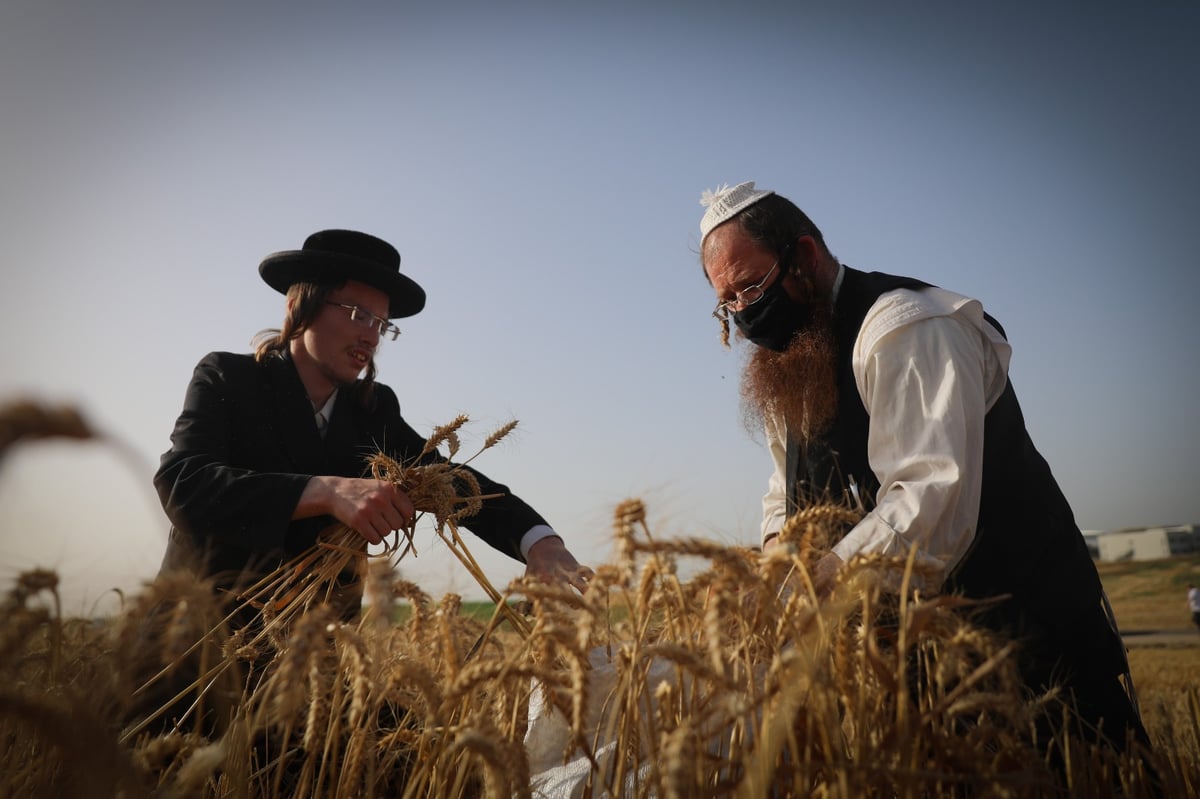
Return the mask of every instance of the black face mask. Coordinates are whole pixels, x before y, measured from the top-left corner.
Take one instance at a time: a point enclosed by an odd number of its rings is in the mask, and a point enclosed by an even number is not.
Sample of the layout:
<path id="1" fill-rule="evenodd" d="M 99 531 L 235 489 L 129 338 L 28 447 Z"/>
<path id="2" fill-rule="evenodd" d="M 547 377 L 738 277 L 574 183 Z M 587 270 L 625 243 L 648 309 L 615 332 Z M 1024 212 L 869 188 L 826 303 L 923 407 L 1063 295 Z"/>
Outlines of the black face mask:
<path id="1" fill-rule="evenodd" d="M 779 352 L 785 351 L 795 334 L 809 325 L 813 318 L 811 305 L 797 303 L 790 298 L 783 287 L 784 276 L 780 275 L 765 291 L 758 301 L 733 314 L 734 322 L 741 333 L 754 344 Z"/>

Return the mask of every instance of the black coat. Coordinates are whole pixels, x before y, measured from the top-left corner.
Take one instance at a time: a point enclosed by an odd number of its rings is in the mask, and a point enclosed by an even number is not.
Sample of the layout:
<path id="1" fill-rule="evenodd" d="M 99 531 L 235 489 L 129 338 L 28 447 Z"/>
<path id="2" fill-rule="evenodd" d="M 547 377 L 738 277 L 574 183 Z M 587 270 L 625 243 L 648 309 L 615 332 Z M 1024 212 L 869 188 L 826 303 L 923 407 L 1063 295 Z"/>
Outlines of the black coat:
<path id="1" fill-rule="evenodd" d="M 224 575 L 223 585 L 268 573 L 314 544 L 318 533 L 336 522 L 330 515 L 298 520 L 290 518 L 311 475 L 369 476 L 366 459 L 379 450 L 407 464 L 423 450 L 426 440 L 403 420 L 395 393 L 386 385 L 376 384 L 372 406 L 365 409 L 359 401 L 357 388 L 343 387 L 338 394 L 324 440 L 317 431 L 312 406 L 290 356 L 271 357 L 258 364 L 251 355 L 210 353 L 197 364 L 171 438 L 172 448 L 164 454 L 153 481 L 172 527 L 163 568 L 188 566 L 206 575 Z M 494 548 L 520 561 L 519 540 L 534 525 L 547 524 L 543 518 L 506 488 L 475 471 L 482 493 L 505 495 L 485 502 L 481 511 L 466 521 L 466 526 Z"/>

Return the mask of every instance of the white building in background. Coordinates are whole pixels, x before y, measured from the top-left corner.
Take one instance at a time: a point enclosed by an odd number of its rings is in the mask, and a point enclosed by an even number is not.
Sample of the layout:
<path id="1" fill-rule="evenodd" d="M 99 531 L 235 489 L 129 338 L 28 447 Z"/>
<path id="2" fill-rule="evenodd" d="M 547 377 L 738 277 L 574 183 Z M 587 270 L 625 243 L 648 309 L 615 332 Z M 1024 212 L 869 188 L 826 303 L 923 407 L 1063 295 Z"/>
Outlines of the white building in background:
<path id="1" fill-rule="evenodd" d="M 1085 539 L 1094 559 L 1101 561 L 1144 560 L 1161 559 L 1200 551 L 1200 535 L 1195 524 L 1161 527 L 1133 528 L 1113 531 L 1084 531 Z"/>

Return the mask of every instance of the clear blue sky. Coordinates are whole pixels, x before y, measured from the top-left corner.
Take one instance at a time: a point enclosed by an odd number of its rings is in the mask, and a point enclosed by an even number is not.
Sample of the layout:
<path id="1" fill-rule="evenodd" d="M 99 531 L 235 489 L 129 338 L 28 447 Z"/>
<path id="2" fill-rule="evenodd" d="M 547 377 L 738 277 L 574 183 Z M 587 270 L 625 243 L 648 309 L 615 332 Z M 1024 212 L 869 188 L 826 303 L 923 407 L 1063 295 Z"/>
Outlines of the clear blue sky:
<path id="1" fill-rule="evenodd" d="M 211 349 L 245 351 L 254 332 L 280 323 L 283 300 L 257 278 L 257 262 L 322 227 L 356 227 L 394 242 L 430 302 L 377 357 L 381 378 L 398 391 L 407 419 L 422 430 L 469 413 L 468 442 L 517 417 L 519 433 L 476 463 L 539 508 L 586 561 L 607 560 L 612 506 L 628 496 L 646 500 L 655 533 L 754 543 L 769 464 L 761 443 L 741 426 L 737 396 L 741 353 L 722 350 L 696 253 L 702 190 L 751 179 L 794 200 L 814 217 L 838 257 L 856 267 L 911 275 L 977 297 L 1005 324 L 1015 349 L 1012 374 L 1032 432 L 1087 530 L 1200 521 L 1200 493 L 1194 486 L 1200 439 L 1200 338 L 1195 321 L 1200 279 L 1193 233 L 1200 214 L 1199 7 L 1195 2 L 849 3 L 405 3 L 353 4 L 91 3 L 15 0 L 0 7 L 0 238 L 6 287 L 0 298 L 5 345 L 0 400 L 23 395 L 76 406 L 136 453 L 132 463 L 102 445 L 26 445 L 0 463 L 0 578 L 36 565 L 60 570 L 73 609 L 154 574 L 168 528 L 149 485 L 196 361 Z M 424 532 L 419 557 L 401 568 L 432 591 L 478 593 Z M 484 557 L 498 586 L 520 573 L 516 563 Z"/>

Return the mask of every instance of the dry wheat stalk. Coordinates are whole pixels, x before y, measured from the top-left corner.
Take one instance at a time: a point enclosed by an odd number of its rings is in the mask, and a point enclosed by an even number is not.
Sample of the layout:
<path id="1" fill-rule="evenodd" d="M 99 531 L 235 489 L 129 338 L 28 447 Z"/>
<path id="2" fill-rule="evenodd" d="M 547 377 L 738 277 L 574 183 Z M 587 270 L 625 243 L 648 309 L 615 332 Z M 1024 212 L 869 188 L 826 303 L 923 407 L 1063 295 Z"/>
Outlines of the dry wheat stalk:
<path id="1" fill-rule="evenodd" d="M 1028 796 L 1051 790 L 1047 767 L 1019 734 L 1035 708 L 1019 701 L 1005 644 L 971 625 L 960 600 L 912 592 L 889 603 L 881 572 L 906 568 L 893 559 L 862 559 L 848 564 L 825 602 L 800 589 L 779 598 L 771 575 L 792 572 L 802 584 L 811 557 L 821 550 L 820 530 L 782 557 L 760 559 L 755 553 L 696 540 L 659 541 L 644 531 L 644 505 L 626 506 L 613 531 L 624 536 L 625 561 L 603 565 L 583 596 L 542 584 L 509 587 L 528 596 L 534 610 L 526 637 L 488 625 L 476 658 L 464 658 L 484 625 L 462 619 L 454 595 L 435 603 L 413 585 L 380 579 L 373 596 L 409 598 L 414 608 L 406 623 L 334 624 L 320 602 L 296 609 L 290 623 L 257 643 L 214 632 L 210 645 L 227 659 L 242 650 L 267 654 L 273 670 L 252 690 L 220 739 L 140 736 L 133 767 L 155 776 L 159 795 L 332 797 L 352 794 L 409 796 L 526 795 L 532 778 L 521 742 L 534 683 L 562 715 L 564 757 L 583 757 L 591 773 L 585 795 L 609 795 Z M 1128 795 L 1145 795 L 1146 779 L 1136 763 L 1107 760 L 1072 739 L 1055 743 L 1068 759 L 1076 787 L 1115 775 Z M 180 604 L 199 609 L 197 593 L 179 583 L 173 603 L 164 591 L 151 604 L 166 602 L 166 618 L 182 617 Z M 675 559 L 702 556 L 710 565 L 689 580 L 680 579 Z M 45 616 L 25 618 L 25 632 L 5 639 L 27 648 Z M 5 784 L 34 785 L 41 777 L 25 763 Z M 274 745 L 264 759 L 254 761 L 255 737 L 268 732 Z M 611 671 L 611 685 L 595 682 L 598 664 Z M 0 659 L 0 669 L 33 660 L 15 655 Z M 287 740 L 313 730 L 315 736 L 288 749 Z M 180 648 L 166 636 L 160 654 Z"/>
<path id="2" fill-rule="evenodd" d="M 109 632 L 62 623 L 53 572 L 23 574 L 6 597 L 0 643 L 0 790 L 7 795 L 153 795 L 163 797 L 528 795 L 532 777 L 522 741 L 535 683 L 564 718 L 564 757 L 582 756 L 590 769 L 585 795 L 1034 796 L 1055 790 L 1044 757 L 1048 746 L 1063 755 L 1070 788 L 1089 792 L 1112 784 L 1122 795 L 1150 795 L 1141 762 L 1100 752 L 1069 736 L 1032 746 L 1023 734 L 1035 713 L 1053 706 L 1053 695 L 1022 702 L 1006 643 L 971 625 L 962 601 L 908 590 L 917 571 L 912 561 L 866 557 L 846 565 L 828 600 L 816 601 L 807 573 L 838 527 L 854 521 L 845 508 L 813 506 L 796 515 L 770 558 L 696 539 L 663 542 L 650 536 L 644 503 L 630 499 L 614 513 L 617 562 L 601 565 L 585 595 L 517 581 L 500 599 L 522 592 L 532 601 L 533 617 L 502 631 L 500 607 L 487 626 L 462 619 L 457 596 L 436 603 L 413 585 L 369 576 L 373 609 L 404 597 L 414 609 L 403 627 L 381 614 L 357 627 L 333 622 L 326 602 L 333 576 L 368 563 L 357 537 L 330 532 L 319 548 L 246 592 L 265 619 L 262 631 L 229 633 L 210 585 L 168 576 L 129 599 L 129 616 L 163 620 L 155 635 L 126 617 Z M 142 667 L 134 652 L 149 653 L 152 671 L 189 657 L 201 663 L 200 678 L 188 690 L 216 706 L 218 683 L 242 690 L 213 735 L 115 731 L 115 711 Z M 450 496 L 472 483 L 446 467 L 383 465 L 380 470 L 429 493 L 427 509 L 469 570 L 477 567 L 456 532 L 464 509 L 482 497 Z M 1172 795 L 1194 795 L 1200 748 L 1200 692 L 1190 691 L 1188 724 L 1167 734 L 1194 744 L 1155 760 Z M 77 420 L 26 408 L 21 415 L 0 413 L 0 443 L 38 435 L 72 435 Z M 430 437 L 457 454 L 465 416 Z M 675 562 L 680 556 L 706 559 L 709 567 L 683 581 Z M 407 552 L 412 540 L 399 530 L 380 562 Z M 244 660 L 267 665 L 256 681 L 238 682 Z M 898 597 L 890 598 L 884 573 L 901 574 Z M 10 433 L 18 416 L 31 434 Z M 504 437 L 512 425 L 489 438 L 484 450 Z"/>
<path id="3" fill-rule="evenodd" d="M 0 406 L 0 457 L 18 441 L 57 437 L 81 440 L 99 436 L 86 421 L 79 410 L 71 406 L 50 407 L 34 400 L 15 400 Z"/>

